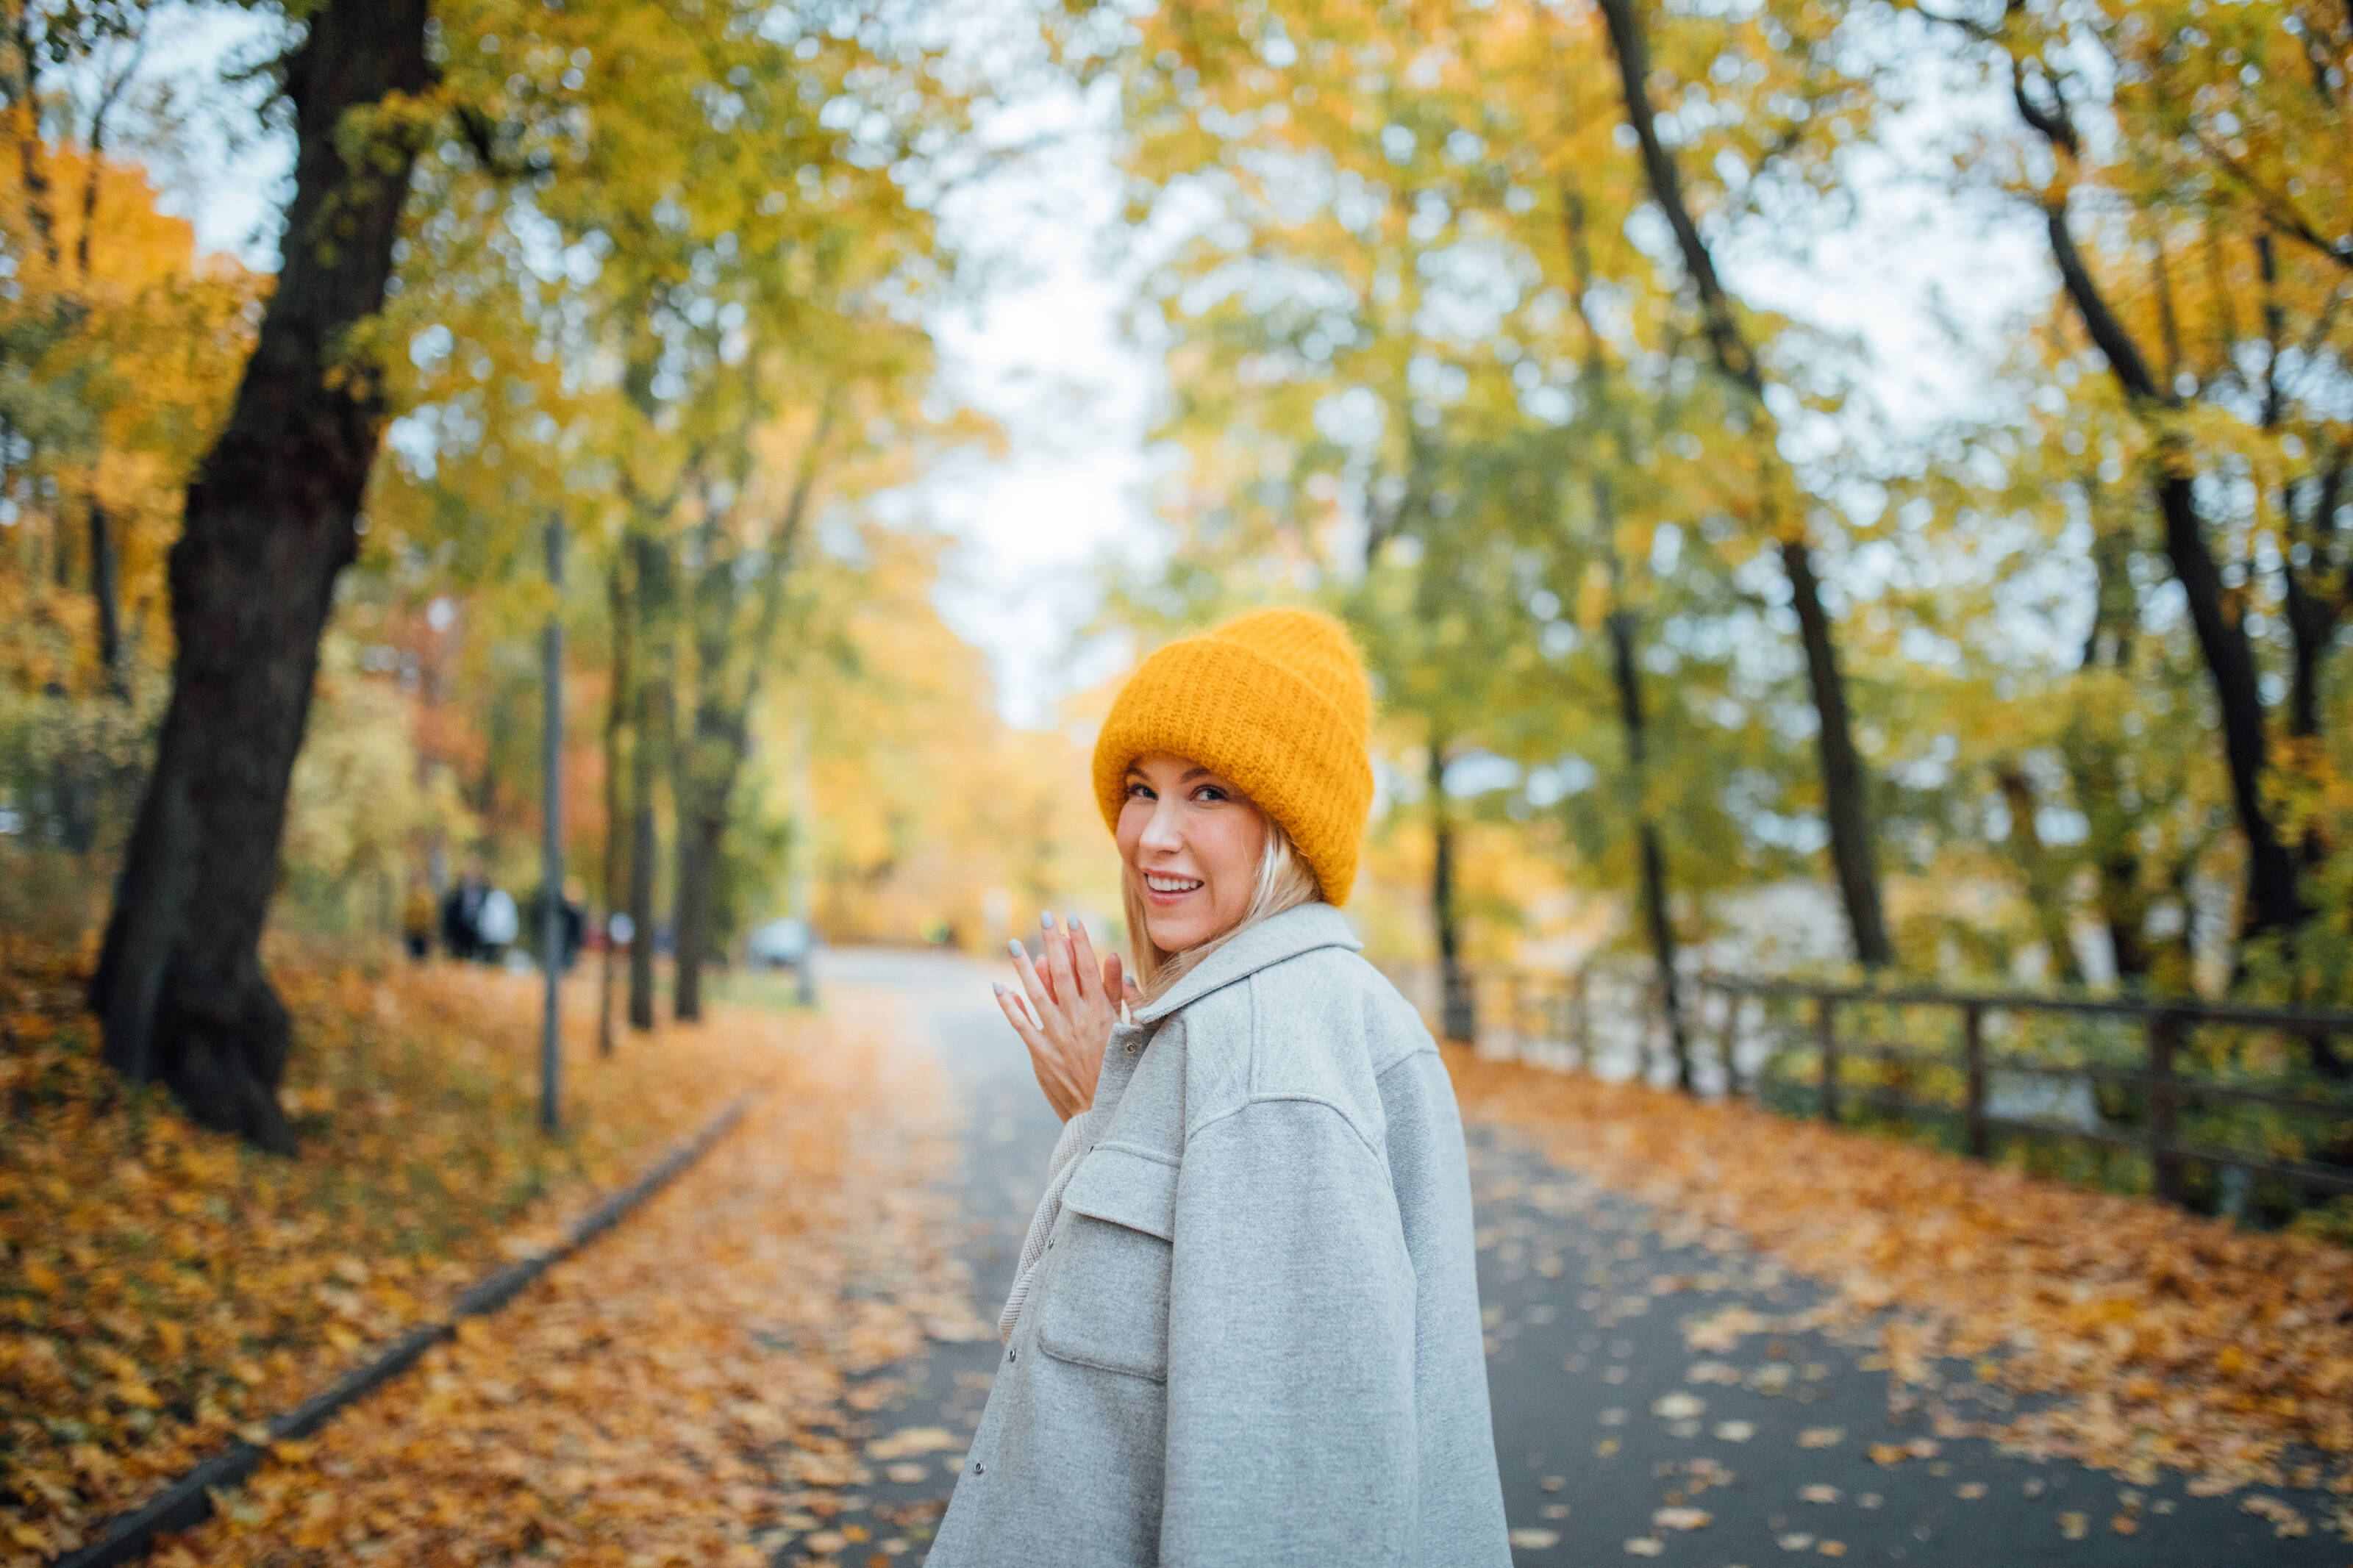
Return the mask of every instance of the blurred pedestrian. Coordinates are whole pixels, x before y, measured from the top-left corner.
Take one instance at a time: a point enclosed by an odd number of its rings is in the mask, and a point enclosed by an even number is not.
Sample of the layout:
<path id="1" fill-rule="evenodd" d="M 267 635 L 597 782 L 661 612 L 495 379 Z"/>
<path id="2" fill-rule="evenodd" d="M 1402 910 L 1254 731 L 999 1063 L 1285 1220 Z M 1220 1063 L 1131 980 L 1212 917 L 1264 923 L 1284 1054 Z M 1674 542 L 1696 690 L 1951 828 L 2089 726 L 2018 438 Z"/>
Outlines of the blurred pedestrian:
<path id="1" fill-rule="evenodd" d="M 478 942 L 477 957 L 485 963 L 501 963 L 520 933 L 520 914 L 512 896 L 504 889 L 494 886 L 487 889 L 481 899 L 475 926 Z"/>
<path id="2" fill-rule="evenodd" d="M 1337 907 L 1349 895 L 1371 797 L 1369 687 L 1347 635 L 1325 616 L 1278 609 L 1163 647 L 1129 680 L 1098 735 L 1092 783 L 1119 848 L 1134 966 L 1096 957 L 1085 930 L 1044 915 L 1038 955 L 1011 943 L 1019 990 L 997 989 L 1048 1099 L 1066 1122 L 999 1326 L 1008 1349 L 928 1561 L 933 1567 L 1361 1563 L 1506 1568 L 1511 1560 L 1490 1423 L 1465 1149 L 1450 1079 L 1415 1010 L 1366 963 Z"/>
<path id="3" fill-rule="evenodd" d="M 444 947 L 451 958 L 466 963 L 480 959 L 482 948 L 480 920 L 483 904 L 491 889 L 484 875 L 480 859 L 470 861 L 459 880 L 451 887 L 443 902 L 441 925 Z"/>
<path id="4" fill-rule="evenodd" d="M 576 879 L 567 879 L 564 885 L 562 902 L 558 907 L 559 931 L 558 963 L 560 973 L 570 973 L 585 942 L 586 929 L 585 889 Z M 544 963 L 546 890 L 544 884 L 533 891 L 529 901 L 530 927 L 524 939 L 534 962 Z"/>
<path id="5" fill-rule="evenodd" d="M 421 964 L 428 959 L 437 921 L 437 909 L 430 888 L 422 878 L 412 878 L 403 904 L 402 925 L 404 944 L 412 962 Z"/>

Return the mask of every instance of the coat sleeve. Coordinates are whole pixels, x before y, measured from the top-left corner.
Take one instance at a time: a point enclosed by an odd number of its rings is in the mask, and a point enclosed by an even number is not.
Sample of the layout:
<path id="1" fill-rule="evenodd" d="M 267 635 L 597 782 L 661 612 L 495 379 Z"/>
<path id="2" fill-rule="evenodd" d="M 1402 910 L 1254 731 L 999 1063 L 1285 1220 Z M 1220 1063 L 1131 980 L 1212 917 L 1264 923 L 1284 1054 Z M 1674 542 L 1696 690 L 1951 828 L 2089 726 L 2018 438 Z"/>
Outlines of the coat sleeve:
<path id="1" fill-rule="evenodd" d="M 1395 1563 L 1413 1538 L 1416 1488 L 1415 1283 L 1387 1169 L 1354 1126 L 1335 1106 L 1314 1100 L 1259 1100 L 1198 1130 L 1187 1141 L 1177 1182 L 1168 1322 L 1166 1462 L 1161 1561 L 1173 1567 Z"/>

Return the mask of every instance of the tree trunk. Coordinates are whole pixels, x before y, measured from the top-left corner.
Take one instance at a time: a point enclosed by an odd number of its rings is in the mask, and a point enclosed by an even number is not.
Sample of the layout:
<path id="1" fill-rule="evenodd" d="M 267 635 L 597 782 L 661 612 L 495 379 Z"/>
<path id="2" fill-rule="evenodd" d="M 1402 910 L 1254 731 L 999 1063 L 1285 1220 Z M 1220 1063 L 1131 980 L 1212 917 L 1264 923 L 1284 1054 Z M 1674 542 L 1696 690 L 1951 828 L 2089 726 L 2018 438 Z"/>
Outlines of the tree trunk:
<path id="1" fill-rule="evenodd" d="M 1662 836 L 1650 810 L 1647 732 L 1637 658 L 1636 618 L 1630 610 L 1618 606 L 1605 619 L 1613 654 L 1613 671 L 1632 788 L 1634 793 L 1642 907 L 1663 1019 L 1675 1065 L 1678 1089 L 1689 1095 L 1696 1089 L 1681 1001 L 1675 942 Z"/>
<path id="2" fill-rule="evenodd" d="M 93 497 L 87 502 L 90 562 L 90 588 L 96 613 L 99 660 L 105 687 L 111 695 L 121 700 L 129 696 L 122 662 L 118 563 L 109 518 L 104 507 Z"/>
<path id="3" fill-rule="evenodd" d="M 673 1016 L 682 1023 L 701 1020 L 700 984 L 714 922 L 716 878 L 726 819 L 710 815 L 712 806 L 723 807 L 731 788 L 723 787 L 698 793 L 695 809 L 679 813 L 673 903 L 675 919 Z"/>
<path id="4" fill-rule="evenodd" d="M 734 790 L 750 747 L 750 713 L 780 625 L 789 574 L 838 405 L 828 393 L 801 456 L 793 490 L 765 540 L 758 597 L 748 635 L 738 635 L 740 555 L 725 548 L 715 526 L 707 532 L 702 570 L 691 605 L 696 655 L 695 717 L 685 764 L 679 771 L 674 1011 L 681 1019 L 700 1017 L 700 968 L 710 955 L 722 851 Z"/>
<path id="5" fill-rule="evenodd" d="M 1442 782 L 1445 763 L 1443 747 L 1433 740 L 1429 750 L 1429 776 L 1433 838 L 1432 907 L 1440 956 L 1440 1033 L 1446 1039 L 1465 1044 L 1475 1043 L 1475 1006 L 1470 978 L 1461 961 L 1459 922 L 1455 894 L 1453 856 L 1453 827 Z"/>
<path id="6" fill-rule="evenodd" d="M 1801 536 L 1782 538 L 1779 549 L 1799 625 L 1811 698 L 1818 716 L 1817 748 L 1832 858 L 1859 962 L 1866 968 L 1883 968 L 1894 963 L 1894 952 L 1881 907 L 1874 834 L 1869 812 L 1867 777 L 1853 739 L 1833 634 L 1810 563 L 1810 547 Z"/>
<path id="7" fill-rule="evenodd" d="M 2163 525 L 2167 554 L 2185 599 L 2221 711 L 2225 760 L 2246 855 L 2248 880 L 2242 934 L 2291 931 L 2307 917 L 2294 858 L 2281 841 L 2262 789 L 2267 761 L 2265 721 L 2253 651 L 2238 609 L 2229 599 L 2197 510 L 2191 453 L 2179 431 L 2159 427 L 2150 462 L 2154 497 Z M 2047 239 L 2064 289 L 2129 406 L 2145 416 L 2170 414 L 2181 402 L 2172 384 L 2158 384 L 2141 346 L 2113 310 L 2073 240 L 2068 225 L 2067 182 L 2062 179 L 2042 198 Z M 2022 121 L 2042 137 L 2064 171 L 2079 159 L 2081 142 L 2060 80 L 2031 77 L 2021 58 L 2010 56 L 2013 102 Z M 2029 84 L 2040 79 L 2042 99 Z"/>
<path id="8" fill-rule="evenodd" d="M 628 1017 L 632 1028 L 649 1032 L 655 1025 L 656 885 L 658 846 L 656 803 L 659 763 L 672 736 L 670 705 L 674 700 L 675 653 L 670 642 L 673 565 L 668 542 L 642 534 L 636 537 L 638 658 L 632 758 L 630 911 L 633 927 L 628 988 Z"/>
<path id="9" fill-rule="evenodd" d="M 691 700 L 692 717 L 673 760 L 672 786 L 675 822 L 674 883 L 673 1018 L 685 1023 L 701 1019 L 700 982 L 712 925 L 716 868 L 744 737 L 730 732 L 726 683 L 736 595 L 733 552 L 712 551 L 706 541 L 703 566 L 697 578 L 689 608 L 696 653 Z"/>
<path id="10" fill-rule="evenodd" d="M 1638 659 L 1638 617 L 1625 600 L 1623 566 L 1616 542 L 1617 516 L 1610 474 L 1596 454 L 1588 456 L 1598 548 L 1604 561 L 1612 600 L 1606 625 L 1612 647 L 1614 677 L 1633 794 L 1643 908 L 1663 1017 L 1676 1065 L 1679 1088 L 1690 1094 L 1695 1088 L 1682 1007 L 1662 840 L 1650 808 L 1648 739 Z M 1582 376 L 1592 414 L 1612 437 L 1620 461 L 1631 458 L 1630 433 L 1620 422 L 1611 395 L 1605 344 L 1590 315 L 1588 300 L 1594 283 L 1581 195 L 1565 185 L 1561 193 L 1573 281 L 1571 302 L 1587 344 Z"/>
<path id="11" fill-rule="evenodd" d="M 159 750 L 130 844 L 90 1000 L 103 1024 L 107 1060 L 131 1080 L 164 1079 L 197 1120 L 284 1152 L 294 1142 L 276 1093 L 291 1041 L 290 1016 L 261 969 L 258 948 L 277 875 L 288 785 L 307 719 L 319 647 L 337 574 L 357 552 L 353 523 L 385 417 L 375 377 L 343 373 L 340 347 L 348 330 L 380 310 L 415 149 L 408 141 L 380 136 L 356 169 L 344 163 L 346 111 L 427 88 L 426 0 L 332 0 L 315 12 L 285 74 L 298 139 L 282 267 L 227 426 L 187 492 L 183 532 L 168 558 L 177 655 Z"/>
<path id="12" fill-rule="evenodd" d="M 603 791 L 606 814 L 602 898 L 603 912 L 597 1032 L 599 1053 L 609 1058 L 614 1049 L 613 995 L 617 956 L 612 935 L 613 917 L 621 907 L 624 875 L 623 740 L 634 679 L 634 596 L 629 588 L 630 552 L 626 545 L 615 552 L 607 572 L 607 597 L 612 642 L 609 692 L 604 731 L 605 774 Z"/>
<path id="13" fill-rule="evenodd" d="M 2151 957 L 2145 934 L 2147 903 L 2142 886 L 2143 862 L 2137 840 L 2140 814 L 2126 806 L 2121 757 L 2101 726 L 2080 709 L 2065 736 L 2064 752 L 2075 796 L 2089 823 L 2088 845 L 2097 878 L 2096 903 L 2110 940 L 2116 980 L 2126 986 L 2147 980 Z M 2086 507 L 2094 532 L 2089 557 L 2094 574 L 2093 618 L 2079 663 L 2082 669 L 2128 670 L 2133 658 L 2141 608 L 2130 574 L 2131 536 L 2123 530 L 2101 526 L 2095 479 L 2084 479 Z"/>
<path id="14" fill-rule="evenodd" d="M 1763 443 L 1760 468 L 1760 514 L 1780 551 L 1800 627 L 1810 688 L 1818 720 L 1818 750 L 1831 853 L 1858 962 L 1873 970 L 1892 965 L 1894 955 L 1882 910 L 1867 778 L 1853 738 L 1833 634 L 1813 572 L 1802 520 L 1778 521 L 1778 470 L 1770 438 L 1773 426 L 1758 359 L 1738 321 L 1691 211 L 1678 168 L 1659 135 L 1650 95 L 1648 42 L 1631 0 L 1597 0 L 1613 47 L 1630 127 L 1634 131 L 1652 199 L 1665 217 L 1698 296 L 1705 337 L 1719 372 L 1746 393 Z"/>
<path id="15" fill-rule="evenodd" d="M 2071 910 L 2065 889 L 2065 868 L 2055 864 L 2048 847 L 2041 837 L 2037 819 L 2038 806 L 2030 782 L 2014 761 L 1996 769 L 1996 781 L 2011 819 L 2010 843 L 2026 884 L 2030 907 L 2060 982 L 2070 987 L 2082 987 L 2084 976 L 2072 938 Z"/>

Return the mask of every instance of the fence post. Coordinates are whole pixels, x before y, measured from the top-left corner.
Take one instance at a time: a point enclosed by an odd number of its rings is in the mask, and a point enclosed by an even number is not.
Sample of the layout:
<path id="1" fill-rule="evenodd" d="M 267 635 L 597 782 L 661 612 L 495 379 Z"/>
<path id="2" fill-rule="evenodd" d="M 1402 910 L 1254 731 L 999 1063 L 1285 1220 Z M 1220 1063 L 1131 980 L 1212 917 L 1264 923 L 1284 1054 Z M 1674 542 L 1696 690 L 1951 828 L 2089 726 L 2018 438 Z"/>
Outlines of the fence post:
<path id="1" fill-rule="evenodd" d="M 1989 1136 L 1985 1109 L 1986 1079 L 1982 1035 L 1982 1007 L 1971 1003 L 1964 1007 L 1964 1051 L 1966 1072 L 1965 1123 L 1968 1152 L 1971 1157 L 1982 1161 L 1989 1155 Z"/>
<path id="2" fill-rule="evenodd" d="M 2179 1204 L 2182 1197 L 2182 1161 L 2173 1151 L 2176 1128 L 2176 1101 L 2174 1085 L 2174 1062 L 2179 1026 L 2178 1016 L 2161 1010 L 2149 1015 L 2147 1028 L 2147 1141 L 2154 1194 L 2162 1200 Z"/>
<path id="3" fill-rule="evenodd" d="M 1838 1079 L 1839 1052 L 1835 1024 L 1836 998 L 1827 991 L 1819 994 L 1817 1026 L 1820 1057 L 1820 1112 L 1823 1121 L 1835 1124 L 1840 1119 L 1839 1083 Z"/>

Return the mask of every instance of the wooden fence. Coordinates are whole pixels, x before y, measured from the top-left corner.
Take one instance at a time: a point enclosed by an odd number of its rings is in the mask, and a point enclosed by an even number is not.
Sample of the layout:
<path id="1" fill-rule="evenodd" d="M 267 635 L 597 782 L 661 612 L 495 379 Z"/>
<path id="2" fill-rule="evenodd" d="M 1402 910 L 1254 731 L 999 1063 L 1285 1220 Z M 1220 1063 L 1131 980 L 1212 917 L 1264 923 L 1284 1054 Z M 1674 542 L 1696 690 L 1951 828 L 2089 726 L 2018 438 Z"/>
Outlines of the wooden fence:
<path id="1" fill-rule="evenodd" d="M 2122 1152 L 2146 1166 L 2137 1178 L 2107 1177 L 2178 1203 L 2215 1208 L 2218 1173 L 2234 1170 L 2298 1205 L 2353 1193 L 2353 1088 L 2329 1042 L 2353 1039 L 2353 1012 L 2282 1009 L 2175 998 L 2100 998 L 1865 987 L 1704 973 L 1683 982 L 1682 1049 L 1667 1037 L 1657 980 L 1647 973 L 1594 965 L 1567 974 L 1485 971 L 1475 976 L 1482 1047 L 1553 1065 L 1683 1084 L 1705 1094 L 1755 1097 L 1774 1108 L 1846 1125 L 1894 1121 L 1918 1134 L 1933 1128 L 1961 1152 L 1989 1160 L 2002 1138 Z M 2038 1115 L 2024 1085 L 2050 1085 Z"/>

